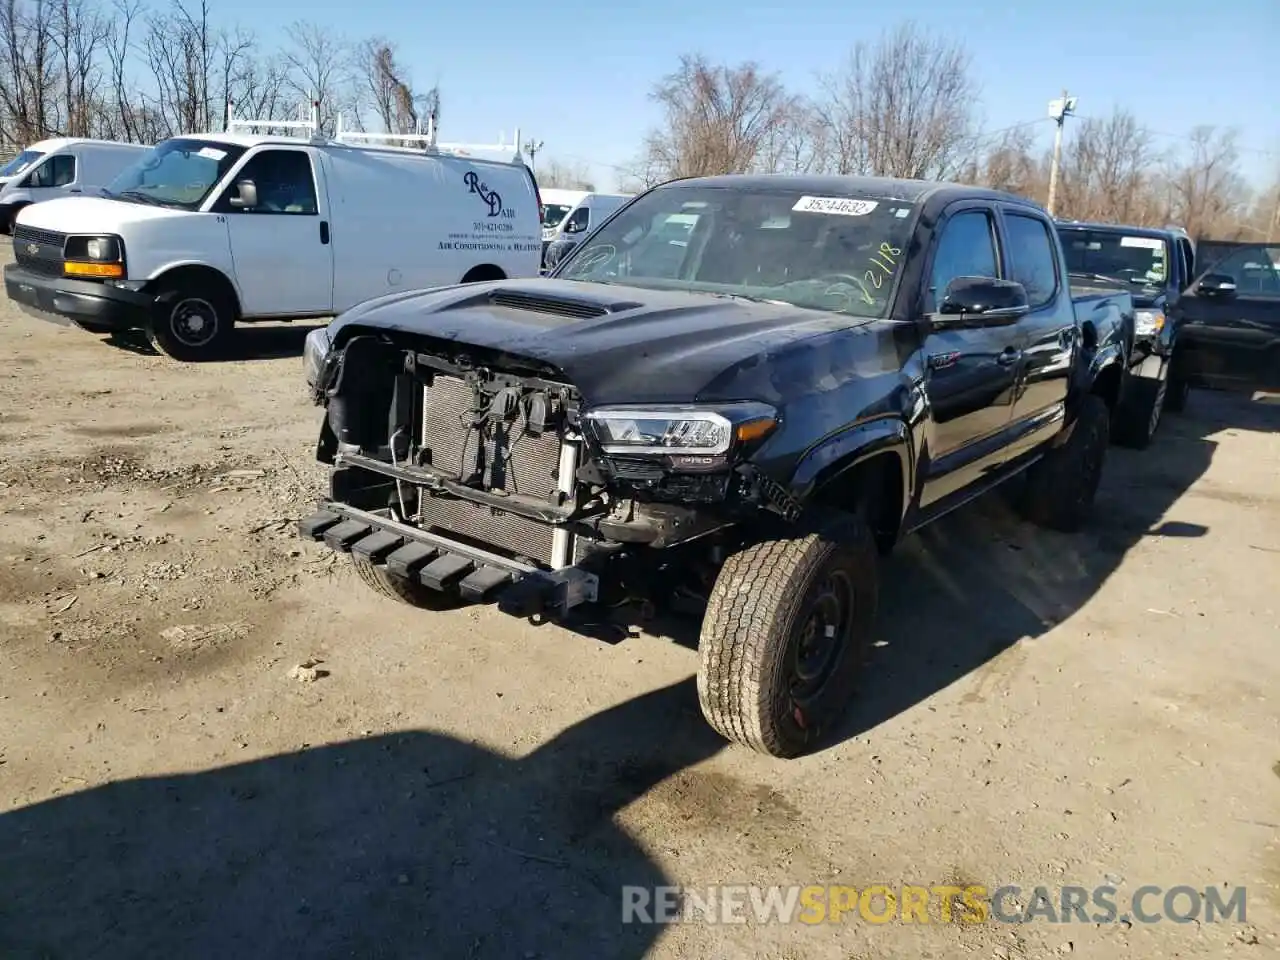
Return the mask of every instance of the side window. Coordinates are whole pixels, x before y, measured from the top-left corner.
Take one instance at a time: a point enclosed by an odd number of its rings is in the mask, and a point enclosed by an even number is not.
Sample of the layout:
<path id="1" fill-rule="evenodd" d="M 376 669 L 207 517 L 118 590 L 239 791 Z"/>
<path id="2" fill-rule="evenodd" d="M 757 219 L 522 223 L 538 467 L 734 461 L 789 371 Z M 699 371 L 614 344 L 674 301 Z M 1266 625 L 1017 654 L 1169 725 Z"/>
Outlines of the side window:
<path id="1" fill-rule="evenodd" d="M 318 211 L 315 184 L 309 154 L 299 150 L 268 150 L 254 156 L 236 175 L 217 205 L 218 212 L 261 214 L 316 215 Z M 237 183 L 247 180 L 254 182 L 257 194 L 257 204 L 254 208 L 231 207 L 230 198 L 238 195 Z"/>
<path id="2" fill-rule="evenodd" d="M 573 231 L 583 231 L 587 228 L 589 221 L 589 208 L 585 207 L 580 207 L 574 211 L 567 224 Z"/>
<path id="3" fill-rule="evenodd" d="M 46 188 L 66 185 L 75 181 L 75 158 L 68 154 L 60 154 L 49 158 L 29 175 L 28 186 Z"/>
<path id="4" fill-rule="evenodd" d="M 1241 247 L 1212 267 L 1211 273 L 1231 277 L 1236 283 L 1238 296 L 1280 299 L 1280 247 L 1258 244 Z"/>
<path id="5" fill-rule="evenodd" d="M 999 278 L 998 263 L 991 218 L 983 210 L 959 213 L 946 223 L 936 245 L 925 309 L 929 312 L 934 312 L 948 284 L 955 278 L 969 276 Z"/>
<path id="6" fill-rule="evenodd" d="M 1188 240 L 1181 238 L 1178 243 L 1182 271 L 1180 275 L 1180 290 L 1186 287 L 1194 275 L 1194 256 L 1192 246 Z"/>
<path id="7" fill-rule="evenodd" d="M 1047 226 L 1041 219 L 1006 212 L 1005 218 L 1010 266 L 1010 279 L 1022 284 L 1026 290 L 1032 310 L 1051 302 L 1057 293 L 1058 283 L 1055 249 L 1049 236 Z"/>

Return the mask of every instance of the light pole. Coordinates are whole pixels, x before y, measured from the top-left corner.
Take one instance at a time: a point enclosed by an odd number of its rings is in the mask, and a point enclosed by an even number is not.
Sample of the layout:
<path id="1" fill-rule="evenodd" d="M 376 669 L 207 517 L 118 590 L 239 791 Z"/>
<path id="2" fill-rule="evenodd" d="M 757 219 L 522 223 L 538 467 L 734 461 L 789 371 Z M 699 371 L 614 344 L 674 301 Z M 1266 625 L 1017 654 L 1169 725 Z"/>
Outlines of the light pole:
<path id="1" fill-rule="evenodd" d="M 1053 217 L 1057 190 L 1064 124 L 1066 116 L 1074 113 L 1078 99 L 1069 95 L 1065 88 L 1061 98 L 1051 101 L 1049 105 L 1049 115 L 1057 124 L 1051 167 L 1048 197 L 1046 206 L 1048 214 Z"/>
<path id="2" fill-rule="evenodd" d="M 535 171 L 536 159 L 536 155 L 544 146 L 544 141 L 537 141 L 530 139 L 524 145 L 524 150 L 528 153 L 530 160 L 530 169 Z"/>

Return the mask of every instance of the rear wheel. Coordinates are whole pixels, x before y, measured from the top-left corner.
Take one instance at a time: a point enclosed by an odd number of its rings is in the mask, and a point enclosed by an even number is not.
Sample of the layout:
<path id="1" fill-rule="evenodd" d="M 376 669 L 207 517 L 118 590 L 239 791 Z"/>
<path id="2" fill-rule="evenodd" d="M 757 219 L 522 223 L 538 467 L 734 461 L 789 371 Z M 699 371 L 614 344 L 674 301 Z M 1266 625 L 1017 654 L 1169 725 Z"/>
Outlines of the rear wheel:
<path id="1" fill-rule="evenodd" d="M 1081 408 L 1069 438 L 1060 446 L 1051 449 L 1029 469 L 1022 511 L 1032 521 L 1047 528 L 1072 533 L 1082 528 L 1091 515 L 1110 439 L 1111 412 L 1103 399 L 1096 395 L 1088 395 L 1081 401 Z"/>
<path id="2" fill-rule="evenodd" d="M 437 591 L 417 582 L 390 574 L 385 567 L 374 563 L 363 557 L 353 554 L 352 559 L 356 574 L 370 589 L 382 596 L 419 608 L 431 610 L 448 610 L 460 606 L 461 602 L 456 596 Z"/>
<path id="3" fill-rule="evenodd" d="M 176 360 L 189 362 L 216 359 L 225 354 L 234 335 L 235 308 L 231 298 L 214 283 L 201 280 L 181 280 L 163 283 L 157 293 L 152 321 L 147 329 L 148 339 L 156 350 Z"/>
<path id="4" fill-rule="evenodd" d="M 701 630 L 697 683 L 701 709 L 709 724 L 725 738 L 771 756 L 792 758 L 815 746 L 844 713 L 869 649 L 878 593 L 876 548 L 868 528 L 858 520 L 851 536 L 837 541 L 819 533 L 756 543 L 729 557 L 716 579 Z"/>

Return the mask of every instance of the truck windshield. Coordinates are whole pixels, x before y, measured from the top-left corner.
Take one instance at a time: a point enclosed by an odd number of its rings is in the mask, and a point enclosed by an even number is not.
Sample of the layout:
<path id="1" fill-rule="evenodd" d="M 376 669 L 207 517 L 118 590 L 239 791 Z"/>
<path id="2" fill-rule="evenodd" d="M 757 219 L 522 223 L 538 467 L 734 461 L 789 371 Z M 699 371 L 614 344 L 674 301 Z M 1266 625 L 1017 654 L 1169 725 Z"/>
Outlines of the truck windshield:
<path id="1" fill-rule="evenodd" d="M 1143 286 L 1162 284 L 1167 280 L 1170 255 L 1167 242 L 1164 238 L 1125 233 L 1121 230 L 1092 230 L 1066 227 L 1059 230 L 1069 273 L 1111 279 L 1118 282 Z"/>
<path id="2" fill-rule="evenodd" d="M 121 173 L 107 187 L 105 192 L 108 197 L 123 201 L 194 210 L 198 207 L 245 151 L 245 147 L 186 138 L 176 138 L 161 142 Z"/>
<path id="3" fill-rule="evenodd" d="M 43 152 L 31 150 L 24 150 L 0 168 L 0 177 L 7 178 L 16 176 L 24 171 L 32 164 L 43 156 Z"/>
<path id="4" fill-rule="evenodd" d="M 549 228 L 558 226 L 569 212 L 572 208 L 567 205 L 555 204 L 544 204 L 542 208 L 542 225 Z"/>
<path id="5" fill-rule="evenodd" d="M 557 278 L 731 296 L 867 317 L 886 317 L 915 222 L 916 207 L 906 201 L 883 197 L 815 196 L 793 189 L 749 189 L 691 184 L 660 187 L 641 197 L 565 258 L 554 273 Z"/>

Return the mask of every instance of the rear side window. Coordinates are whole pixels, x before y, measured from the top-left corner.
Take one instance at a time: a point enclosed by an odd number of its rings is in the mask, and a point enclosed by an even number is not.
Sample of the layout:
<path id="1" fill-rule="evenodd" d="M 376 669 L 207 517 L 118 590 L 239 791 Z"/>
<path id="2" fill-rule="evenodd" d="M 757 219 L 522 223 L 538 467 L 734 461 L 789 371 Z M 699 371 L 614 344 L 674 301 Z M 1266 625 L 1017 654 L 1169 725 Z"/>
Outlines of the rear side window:
<path id="1" fill-rule="evenodd" d="M 1044 306 L 1054 298 L 1057 292 L 1058 282 L 1054 248 L 1045 223 L 1040 219 L 1017 214 L 1006 213 L 1005 217 L 1010 265 L 1010 279 L 1022 284 L 1026 290 L 1029 302 L 1033 309 Z"/>
<path id="2" fill-rule="evenodd" d="M 944 226 L 935 251 L 929 288 L 926 298 L 926 312 L 934 312 L 949 283 L 959 277 L 980 277 L 999 278 L 998 263 L 991 219 L 985 211 L 972 211 L 956 214 Z"/>
<path id="3" fill-rule="evenodd" d="M 588 207 L 583 206 L 574 211 L 566 226 L 570 227 L 574 230 L 585 230 L 589 223 L 590 212 Z"/>

